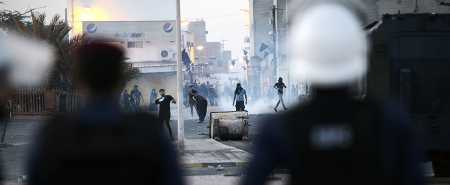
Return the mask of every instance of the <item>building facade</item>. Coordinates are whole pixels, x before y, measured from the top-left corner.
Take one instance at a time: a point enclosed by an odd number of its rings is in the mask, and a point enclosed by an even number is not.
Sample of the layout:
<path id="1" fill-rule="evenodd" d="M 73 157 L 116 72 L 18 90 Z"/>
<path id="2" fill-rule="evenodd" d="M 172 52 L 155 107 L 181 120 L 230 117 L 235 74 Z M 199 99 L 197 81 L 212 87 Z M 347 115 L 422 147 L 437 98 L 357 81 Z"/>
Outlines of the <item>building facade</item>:
<path id="1" fill-rule="evenodd" d="M 87 21 L 83 22 L 83 33 L 88 37 L 98 37 L 110 39 L 117 44 L 125 48 L 127 54 L 128 62 L 135 68 L 139 69 L 140 73 L 138 77 L 127 84 L 126 89 L 130 92 L 136 84 L 144 97 L 144 105 L 150 105 L 150 94 L 152 90 L 166 89 L 171 94 L 176 94 L 176 81 L 177 57 L 176 44 L 175 21 L 167 20 L 169 21 Z"/>
<path id="2" fill-rule="evenodd" d="M 285 44 L 288 37 L 288 26 L 289 18 L 297 13 L 302 11 L 308 4 L 317 2 L 323 0 L 250 0 L 250 14 L 251 20 L 250 43 L 250 60 L 248 68 L 248 79 L 254 92 L 256 96 L 262 95 L 278 77 L 283 77 L 289 86 L 295 85 L 305 87 L 305 82 L 300 82 L 290 78 L 287 49 Z M 365 25 L 380 20 L 384 14 L 429 13 L 450 13 L 450 0 L 333 0 L 345 3 L 351 3 L 360 9 L 364 13 L 365 17 L 363 20 Z M 307 89 L 299 89 L 306 93 Z"/>

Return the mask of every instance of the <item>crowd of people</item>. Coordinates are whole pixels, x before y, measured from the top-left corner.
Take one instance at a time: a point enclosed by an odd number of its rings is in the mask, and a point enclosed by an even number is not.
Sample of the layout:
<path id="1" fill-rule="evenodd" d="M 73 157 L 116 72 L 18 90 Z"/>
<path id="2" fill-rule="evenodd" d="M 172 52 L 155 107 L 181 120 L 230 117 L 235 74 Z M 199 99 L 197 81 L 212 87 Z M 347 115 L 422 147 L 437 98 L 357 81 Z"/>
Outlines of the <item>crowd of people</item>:
<path id="1" fill-rule="evenodd" d="M 193 89 L 194 90 L 197 91 L 199 95 L 207 99 L 209 103 L 210 106 L 218 106 L 219 104 L 219 96 L 217 87 L 218 86 L 213 84 L 208 81 L 205 82 L 207 83 L 198 83 L 197 81 L 191 82 L 193 83 L 186 82 L 184 86 L 184 103 L 185 107 L 191 107 L 191 103 L 189 95 Z"/>
<path id="2" fill-rule="evenodd" d="M 299 76 L 308 80 L 311 84 L 313 91 L 313 98 L 306 104 L 299 105 L 269 119 L 255 140 L 252 158 L 241 183 L 245 185 L 263 185 L 275 168 L 289 169 L 291 175 L 290 184 L 311 184 L 326 185 L 330 184 L 409 185 L 425 185 L 421 164 L 424 158 L 406 114 L 398 106 L 373 100 L 363 101 L 354 99 L 350 89 L 352 84 L 366 75 L 368 70 L 369 44 L 362 26 L 352 8 L 336 3 L 320 3 L 305 11 L 301 11 L 302 15 L 294 19 L 290 28 L 293 34 L 290 48 L 299 54 L 292 57 Z M 154 103 L 159 105 L 159 116 L 136 110 L 134 106 L 139 106 L 143 99 L 138 86 L 134 86 L 130 94 L 126 91 L 122 93 L 122 100 L 118 97 L 124 85 L 124 68 L 125 54 L 122 48 L 105 40 L 96 39 L 85 43 L 76 50 L 77 83 L 86 88 L 87 104 L 77 113 L 53 116 L 40 131 L 32 147 L 28 164 L 28 185 L 131 184 L 149 184 L 184 185 L 178 156 L 168 136 L 162 131 L 165 124 L 170 131 L 170 103 L 177 103 L 174 97 L 167 94 L 164 89 L 159 90 L 160 98 L 154 97 Z M 216 97 L 210 95 L 209 82 L 199 86 L 193 85 L 187 88 L 188 105 L 196 108 L 201 123 L 205 119 L 209 97 Z M 234 103 L 237 110 L 244 110 L 247 101 L 246 92 L 242 85 L 238 84 L 234 93 Z M 275 86 L 279 96 L 279 104 L 283 105 L 283 94 L 286 87 L 281 78 Z M 121 105 L 134 111 L 125 112 L 121 111 Z"/>

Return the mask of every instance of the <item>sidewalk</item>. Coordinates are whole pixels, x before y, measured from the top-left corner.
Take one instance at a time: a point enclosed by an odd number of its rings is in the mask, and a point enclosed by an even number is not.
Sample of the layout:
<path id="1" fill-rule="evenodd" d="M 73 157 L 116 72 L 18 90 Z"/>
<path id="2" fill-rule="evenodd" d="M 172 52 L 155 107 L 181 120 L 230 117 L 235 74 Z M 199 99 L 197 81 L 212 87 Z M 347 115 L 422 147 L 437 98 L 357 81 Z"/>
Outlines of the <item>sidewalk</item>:
<path id="1" fill-rule="evenodd" d="M 203 168 L 211 166 L 216 167 L 241 167 L 247 164 L 250 154 L 242 150 L 229 146 L 223 144 L 219 142 L 212 139 L 186 139 L 185 142 L 185 148 L 182 155 L 182 160 L 184 168 Z"/>

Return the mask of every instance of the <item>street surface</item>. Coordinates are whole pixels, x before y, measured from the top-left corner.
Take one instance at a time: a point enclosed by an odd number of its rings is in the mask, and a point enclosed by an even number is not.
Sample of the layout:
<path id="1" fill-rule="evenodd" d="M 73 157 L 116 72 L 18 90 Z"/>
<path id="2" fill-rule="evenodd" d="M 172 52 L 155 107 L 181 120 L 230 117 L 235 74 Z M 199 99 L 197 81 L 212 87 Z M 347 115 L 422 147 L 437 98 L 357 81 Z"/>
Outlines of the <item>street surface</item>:
<path id="1" fill-rule="evenodd" d="M 198 123 L 194 120 L 185 120 L 185 134 L 186 138 L 191 144 L 190 149 L 181 156 L 181 159 L 194 161 L 189 167 L 189 161 L 183 161 L 184 173 L 188 185 L 206 185 L 212 182 L 217 185 L 236 185 L 242 176 L 245 165 L 242 160 L 250 151 L 252 140 L 258 133 L 258 129 L 264 122 L 263 120 L 271 115 L 250 115 L 250 136 L 249 141 L 220 141 L 220 143 L 213 140 L 209 140 L 207 133 L 208 133 L 207 123 Z M 42 119 L 27 119 L 25 120 L 18 120 L 11 122 L 8 126 L 8 133 L 6 139 L 8 147 L 0 147 L 0 151 L 2 155 L 6 175 L 7 185 L 17 185 L 21 178 L 25 173 L 25 162 L 29 148 L 33 138 L 33 135 L 42 123 Z M 280 185 L 287 183 L 288 176 L 283 173 L 279 173 L 270 178 L 270 185 Z M 204 160 L 208 158 L 216 161 L 211 163 L 205 163 L 201 165 L 195 161 L 196 155 L 203 155 L 207 156 Z M 450 184 L 450 179 L 433 179 L 429 184 L 438 185 L 446 185 Z M 221 160 L 236 160 L 241 161 L 238 163 L 229 163 Z M 212 152 L 217 158 L 211 158 Z M 191 154 L 190 159 L 187 154 Z M 172 125 L 175 126 L 175 121 Z"/>
<path id="2" fill-rule="evenodd" d="M 212 140 L 208 140 L 208 122 L 198 123 L 194 120 L 185 120 L 185 136 L 187 140 L 194 141 L 191 151 L 186 151 L 181 158 L 187 160 L 190 158 L 191 163 L 195 158 L 193 158 L 195 152 L 205 155 L 210 150 L 217 157 L 210 159 L 216 161 L 211 163 L 203 163 L 207 165 L 198 165 L 188 166 L 184 165 L 186 180 L 190 184 L 200 185 L 205 184 L 210 184 L 210 182 L 217 182 L 221 184 L 235 184 L 243 174 L 242 171 L 246 163 L 242 163 L 242 161 L 247 161 L 247 154 L 250 150 L 250 143 L 257 133 L 257 128 L 264 116 L 251 115 L 250 120 L 250 141 L 223 141 L 219 142 Z M 25 167 L 28 151 L 33 141 L 33 136 L 40 127 L 43 120 L 42 118 L 29 118 L 12 121 L 8 125 L 6 140 L 8 146 L 0 148 L 2 154 L 5 171 L 5 177 L 9 185 L 13 185 L 17 184 L 21 176 L 25 176 Z M 282 184 L 279 182 L 287 178 L 274 178 L 271 184 Z M 172 127 L 176 136 L 176 121 L 172 121 Z M 225 161 L 230 160 L 241 161 L 230 163 Z"/>

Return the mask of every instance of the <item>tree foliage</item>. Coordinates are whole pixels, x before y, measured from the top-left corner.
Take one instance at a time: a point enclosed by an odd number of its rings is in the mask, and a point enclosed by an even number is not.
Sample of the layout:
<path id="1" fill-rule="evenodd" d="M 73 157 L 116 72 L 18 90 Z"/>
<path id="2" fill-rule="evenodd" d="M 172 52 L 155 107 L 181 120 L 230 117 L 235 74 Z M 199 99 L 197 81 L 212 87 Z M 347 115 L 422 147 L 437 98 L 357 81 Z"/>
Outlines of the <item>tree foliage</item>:
<path id="1" fill-rule="evenodd" d="M 69 34 L 72 28 L 58 15 L 52 17 L 50 21 L 47 21 L 47 16 L 44 14 L 40 14 L 34 13 L 34 9 L 33 9 L 22 13 L 22 12 L 6 10 L 0 10 L 0 27 L 1 27 L 9 31 L 14 31 L 25 36 L 46 41 L 54 47 L 56 51 L 56 59 L 55 64 L 49 79 L 48 84 L 50 87 L 69 88 L 73 85 L 73 78 L 74 51 L 84 40 L 84 36 L 76 36 L 69 39 Z M 127 81 L 137 76 L 139 70 L 132 68 L 128 68 L 127 73 Z"/>

